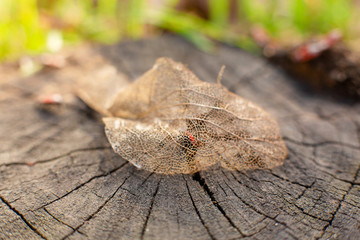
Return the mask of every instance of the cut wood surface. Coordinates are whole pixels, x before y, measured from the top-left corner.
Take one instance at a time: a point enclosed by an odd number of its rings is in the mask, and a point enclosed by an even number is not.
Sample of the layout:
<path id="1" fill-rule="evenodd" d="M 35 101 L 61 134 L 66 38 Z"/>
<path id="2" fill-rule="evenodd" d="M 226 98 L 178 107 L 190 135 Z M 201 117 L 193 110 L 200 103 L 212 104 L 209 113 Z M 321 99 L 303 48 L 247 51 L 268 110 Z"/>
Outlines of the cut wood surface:
<path id="1" fill-rule="evenodd" d="M 79 55 L 77 61 L 69 61 L 69 65 L 59 70 L 44 70 L 28 78 L 15 77 L 0 82 L 0 239 L 242 239 L 360 239 L 360 105 L 337 102 L 315 92 L 285 75 L 262 59 L 235 48 L 220 46 L 215 54 L 203 53 L 182 39 L 169 36 L 159 38 L 94 48 L 94 56 Z M 222 65 L 227 65 L 222 84 L 232 91 L 260 105 L 277 119 L 288 150 L 288 155 L 284 165 L 276 168 L 247 171 L 231 171 L 216 167 L 190 175 L 161 175 L 138 169 L 113 152 L 106 138 L 100 116 L 88 108 L 78 99 L 59 106 L 40 106 L 36 101 L 36 95 L 55 89 L 60 93 L 70 92 L 65 84 L 77 78 L 80 72 L 88 73 L 102 67 L 100 62 L 96 62 L 96 54 L 101 55 L 104 59 L 133 80 L 149 69 L 158 57 L 170 57 L 187 65 L 203 81 L 216 82 L 217 75 Z"/>

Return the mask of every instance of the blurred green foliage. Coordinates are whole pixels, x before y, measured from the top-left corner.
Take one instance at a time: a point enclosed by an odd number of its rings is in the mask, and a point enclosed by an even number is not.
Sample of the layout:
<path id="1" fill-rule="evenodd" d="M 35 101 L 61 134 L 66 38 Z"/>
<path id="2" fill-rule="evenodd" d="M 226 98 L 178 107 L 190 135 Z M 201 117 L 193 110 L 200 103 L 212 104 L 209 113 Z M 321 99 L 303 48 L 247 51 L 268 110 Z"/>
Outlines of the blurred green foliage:
<path id="1" fill-rule="evenodd" d="M 15 0 L 0 0 L 0 60 L 17 58 L 23 54 L 35 54 L 46 51 L 55 51 L 50 42 L 57 37 L 66 44 L 77 43 L 84 41 L 91 41 L 105 43 L 111 43 L 127 38 L 134 39 L 156 34 L 162 29 L 182 35 L 204 50 L 211 50 L 214 46 L 213 39 L 249 49 L 254 49 L 254 45 L 249 35 L 249 31 L 252 26 L 259 25 L 266 29 L 273 38 L 285 41 L 289 39 L 304 39 L 314 34 L 325 33 L 335 28 L 340 29 L 348 40 L 358 37 L 360 24 L 358 13 L 360 9 L 359 1 L 352 0 L 206 0 L 192 0 L 206 5 L 205 12 L 198 10 L 178 9 L 182 2 L 192 2 L 183 0 Z"/>

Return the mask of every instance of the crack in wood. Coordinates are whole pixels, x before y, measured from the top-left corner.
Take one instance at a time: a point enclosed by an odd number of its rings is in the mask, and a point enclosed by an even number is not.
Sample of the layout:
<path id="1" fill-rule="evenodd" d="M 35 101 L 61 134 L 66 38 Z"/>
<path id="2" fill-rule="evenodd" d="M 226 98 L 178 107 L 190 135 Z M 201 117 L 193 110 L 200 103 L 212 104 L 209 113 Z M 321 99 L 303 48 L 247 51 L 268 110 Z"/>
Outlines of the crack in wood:
<path id="1" fill-rule="evenodd" d="M 309 209 L 311 210 L 305 211 L 305 209 L 299 206 L 294 202 L 291 202 L 284 198 L 284 202 L 285 201 L 289 204 L 295 207 L 300 211 L 301 211 L 301 213 L 307 216 L 320 221 L 329 222 L 330 220 L 319 217 L 315 215 L 310 214 L 309 212 L 313 209 L 314 209 L 315 206 L 320 205 L 322 204 L 317 204 L 318 200 L 320 200 L 321 199 L 316 199 L 317 202 L 312 206 L 313 207 Z M 310 225 L 309 227 L 311 227 Z"/>
<path id="2" fill-rule="evenodd" d="M 307 212 L 306 213 L 305 209 L 297 205 L 296 202 L 298 200 L 304 195 L 307 190 L 312 188 L 312 187 L 315 183 L 317 179 L 316 178 L 310 186 L 308 186 L 304 185 L 304 189 L 298 197 L 294 198 L 294 202 L 289 201 L 284 197 L 281 198 L 289 204 L 295 207 L 299 210 L 305 215 L 313 218 L 319 220 L 328 222 L 330 220 L 324 219 L 315 215 L 310 214 L 309 212 L 313 209 L 316 204 Z M 273 186 L 277 186 L 276 191 L 281 194 L 281 192 L 277 190 L 277 188 L 281 189 L 282 188 L 278 185 L 270 181 L 271 180 L 265 181 L 267 180 L 259 181 L 255 179 L 253 180 L 260 182 L 265 182 L 275 185 Z M 320 199 L 315 199 L 318 200 Z M 311 227 L 310 225 L 309 227 Z"/>
<path id="3" fill-rule="evenodd" d="M 1 164 L 0 167 L 5 166 L 5 167 L 21 165 L 32 166 L 39 164 L 46 163 L 57 160 L 62 158 L 67 157 L 74 153 L 90 151 L 94 151 L 110 149 L 112 148 L 109 146 L 99 146 L 99 147 L 75 149 L 61 155 L 46 159 L 40 160 L 33 162 L 16 162 Z"/>
<path id="4" fill-rule="evenodd" d="M 351 184 L 351 185 L 343 195 L 336 209 L 327 225 L 325 225 L 322 231 L 322 233 L 320 237 L 316 238 L 316 240 L 317 240 L 323 237 L 326 232 L 327 229 L 331 226 L 332 226 L 333 222 L 341 207 L 343 202 L 344 202 L 346 196 L 347 196 L 354 186 L 354 184 Z M 360 164 L 353 178 L 353 182 L 355 181 L 360 174 Z"/>
<path id="5" fill-rule="evenodd" d="M 313 215 L 307 212 L 302 208 L 297 205 L 296 204 L 295 202 L 303 196 L 303 195 L 307 190 L 312 188 L 312 187 L 315 183 L 317 179 L 314 180 L 311 185 L 308 186 L 306 185 L 294 183 L 292 181 L 285 179 L 279 177 L 279 179 L 282 179 L 290 183 L 304 187 L 304 189 L 300 195 L 296 198 L 295 197 L 294 202 L 292 202 L 288 201 L 285 197 L 281 198 L 289 204 L 292 205 L 302 212 L 305 215 L 313 218 L 319 220 L 328 222 L 329 220 L 324 219 L 320 217 Z M 264 182 L 272 184 L 278 188 L 282 188 L 280 186 L 274 183 L 269 180 L 262 180 L 260 181 L 256 179 L 249 177 L 251 179 L 258 182 Z M 280 190 L 279 192 L 278 190 L 277 192 L 281 194 Z M 236 180 L 237 180 L 235 176 L 233 176 Z M 230 188 L 232 191 L 234 190 Z M 275 176 L 277 175 L 272 174 Z M 241 184 L 243 183 L 238 182 Z M 245 186 L 244 183 L 243 185 Z M 310 225 L 309 227 L 311 227 Z"/>
<path id="6" fill-rule="evenodd" d="M 259 233 L 263 230 L 267 228 L 268 227 L 270 223 L 265 224 L 263 227 L 262 227 L 258 229 L 253 233 L 247 235 L 248 238 L 253 236 Z M 262 220 L 257 223 L 257 224 L 261 224 L 263 222 L 268 218 L 264 217 Z"/>
<path id="7" fill-rule="evenodd" d="M 154 193 L 151 200 L 149 211 L 147 215 L 141 232 L 140 239 L 144 239 L 144 237 L 150 216 L 152 211 L 156 196 L 158 192 L 162 178 L 159 179 L 161 180 L 159 180 Z"/>
<path id="8" fill-rule="evenodd" d="M 189 188 L 188 184 L 185 178 L 186 177 L 183 177 L 185 182 L 190 199 L 194 208 L 195 212 L 197 215 L 201 223 L 204 227 L 208 234 L 211 239 L 214 240 L 216 239 L 212 234 L 210 231 L 210 230 L 206 224 L 205 223 L 199 211 L 191 194 L 191 192 Z"/>
<path id="9" fill-rule="evenodd" d="M 344 200 L 346 203 L 347 204 L 357 209 L 358 209 L 360 205 L 360 201 L 355 203 L 355 204 L 352 203 L 348 201 L 345 201 L 345 198 Z M 350 217 L 351 215 L 346 214 L 348 213 L 343 212 L 342 214 L 347 215 Z M 359 228 L 360 230 L 360 226 L 359 224 Z"/>
<path id="10" fill-rule="evenodd" d="M 85 219 L 85 221 L 78 226 L 70 233 L 62 238 L 60 239 L 62 240 L 66 239 L 76 232 L 80 232 L 78 230 L 87 222 L 88 222 L 97 214 L 103 209 L 108 202 L 112 199 L 125 183 L 129 177 L 128 177 L 124 179 L 124 180 L 120 185 L 113 193 L 109 198 L 105 200 L 103 204 L 95 211 L 89 216 Z M 80 234 L 87 235 L 83 233 L 82 233 Z"/>
<path id="11" fill-rule="evenodd" d="M 45 212 L 58 222 L 70 228 L 71 228 L 74 232 L 75 228 L 66 223 L 61 220 L 57 218 L 46 209 L 46 207 L 43 208 Z"/>
<path id="12" fill-rule="evenodd" d="M 316 180 L 315 178 L 314 181 L 309 185 L 304 184 L 297 182 L 291 180 L 283 177 L 275 173 L 274 173 L 272 169 L 269 169 L 269 173 L 275 177 L 280 179 L 289 183 L 303 187 L 306 189 L 311 187 L 314 183 Z"/>
<path id="13" fill-rule="evenodd" d="M 292 156 L 298 159 L 298 160 L 302 160 L 303 159 L 299 157 L 296 155 L 300 155 L 304 158 L 306 158 L 312 161 L 315 165 L 319 167 L 319 168 L 315 169 L 337 180 L 351 184 L 358 185 L 360 185 L 360 183 L 355 183 L 352 181 L 345 179 L 340 178 L 333 174 L 327 171 L 323 170 L 324 166 L 316 162 L 315 158 L 313 157 L 309 157 L 302 155 L 304 154 L 298 153 L 292 149 L 293 148 L 288 147 L 288 151 L 294 154 Z M 317 178 L 318 180 L 322 180 L 318 177 Z"/>
<path id="14" fill-rule="evenodd" d="M 316 178 L 310 186 L 304 184 L 300 184 L 296 182 L 294 182 L 288 179 L 286 179 L 271 173 L 271 174 L 277 178 L 285 181 L 292 184 L 297 185 L 304 188 L 304 189 L 301 195 L 309 188 L 311 188 L 314 183 L 316 180 Z M 257 179 L 246 175 L 248 178 L 256 182 L 263 183 L 268 183 L 273 185 L 280 189 L 282 189 L 283 188 L 279 185 L 278 185 L 276 181 L 268 180 L 259 180 Z M 236 179 L 241 185 L 242 183 L 245 187 L 248 186 L 238 180 L 237 179 L 234 175 L 235 174 L 232 174 L 235 180 Z M 256 192 L 256 190 L 252 188 L 248 188 L 250 189 Z M 271 170 L 270 168 L 269 170 Z"/>
<path id="15" fill-rule="evenodd" d="M 127 192 L 135 197 L 140 197 L 129 190 L 130 189 L 125 188 L 121 188 L 121 190 L 127 191 Z"/>
<path id="16" fill-rule="evenodd" d="M 124 162 L 124 163 L 116 168 L 115 168 L 108 172 L 103 174 L 96 175 L 90 178 L 86 181 L 77 186 L 63 195 L 59 198 L 53 200 L 31 211 L 36 211 L 40 209 L 44 208 L 57 201 L 60 200 L 68 195 L 84 186 L 94 180 L 103 177 L 105 177 L 112 174 L 122 168 L 126 165 L 128 164 L 128 162 Z"/>
<path id="17" fill-rule="evenodd" d="M 221 185 L 220 183 L 216 184 L 219 186 L 224 193 L 227 198 L 228 195 L 225 190 Z"/>
<path id="18" fill-rule="evenodd" d="M 3 152 L 10 152 L 16 145 L 17 152 L 21 152 L 28 153 L 40 146 L 45 142 L 50 141 L 61 132 L 64 130 L 64 127 L 60 128 L 57 124 L 53 124 L 46 122 L 42 125 L 41 122 L 37 122 L 37 124 L 33 124 L 32 127 L 25 127 L 21 132 L 20 136 L 17 135 L 17 132 L 15 132 L 16 138 L 20 143 L 27 142 L 27 144 L 19 144 L 15 140 L 10 147 Z M 19 128 L 24 128 L 24 126 L 20 126 Z"/>
<path id="19" fill-rule="evenodd" d="M 198 171 L 197 173 L 193 174 L 193 180 L 199 183 L 199 184 L 203 189 L 205 192 L 209 197 L 212 203 L 221 213 L 227 220 L 233 228 L 234 228 L 239 232 L 242 237 L 246 235 L 242 233 L 242 232 L 234 223 L 231 219 L 226 213 L 223 208 L 219 205 L 218 201 L 215 199 L 214 194 L 210 189 L 206 183 L 204 177 L 203 179 Z"/>
<path id="20" fill-rule="evenodd" d="M 19 216 L 24 223 L 35 233 L 43 239 L 46 239 L 46 237 L 41 233 L 27 220 L 23 214 L 22 214 L 15 208 L 6 200 L 1 196 L 0 195 L 0 200 L 12 211 L 18 216 Z"/>
<path id="21" fill-rule="evenodd" d="M 230 173 L 232 176 L 236 181 L 237 182 L 243 186 L 247 189 L 252 191 L 257 192 L 258 190 L 252 187 L 245 184 L 236 178 L 236 177 L 233 172 L 230 172 Z M 243 173 L 240 172 L 240 171 L 236 171 L 241 174 L 242 174 L 248 178 L 249 178 L 248 176 Z"/>
<path id="22" fill-rule="evenodd" d="M 227 186 L 238 199 L 242 202 L 248 207 L 257 213 L 267 218 L 272 220 L 276 223 L 281 225 L 286 228 L 285 229 L 289 228 L 286 224 L 286 223 L 281 222 L 276 219 L 276 218 L 278 215 L 278 214 L 274 217 L 271 216 L 259 210 L 250 204 L 248 203 L 237 194 L 226 182 L 225 183 Z M 287 233 L 295 239 L 297 239 L 298 238 L 291 233 L 289 232 Z"/>
<path id="23" fill-rule="evenodd" d="M 56 126 L 56 124 L 52 125 L 43 128 L 40 136 L 38 136 L 32 141 L 28 141 L 31 143 L 30 146 L 26 146 L 26 153 L 29 153 L 33 151 L 40 146 L 41 146 L 46 142 L 47 142 L 57 136 L 62 132 L 63 132 L 65 128 L 64 126 L 60 127 L 61 126 Z M 55 130 L 56 131 L 51 131 L 51 130 Z M 41 135 L 45 135 L 46 136 L 41 136 Z"/>
<path id="24" fill-rule="evenodd" d="M 312 188 L 312 187 L 315 183 L 317 179 L 315 179 L 310 186 L 308 186 L 304 187 L 304 188 L 300 195 L 296 197 L 295 201 L 296 201 L 302 198 L 306 191 Z"/>
<path id="25" fill-rule="evenodd" d="M 153 172 L 152 172 L 142 181 L 141 186 L 143 186 L 148 179 L 155 173 Z"/>

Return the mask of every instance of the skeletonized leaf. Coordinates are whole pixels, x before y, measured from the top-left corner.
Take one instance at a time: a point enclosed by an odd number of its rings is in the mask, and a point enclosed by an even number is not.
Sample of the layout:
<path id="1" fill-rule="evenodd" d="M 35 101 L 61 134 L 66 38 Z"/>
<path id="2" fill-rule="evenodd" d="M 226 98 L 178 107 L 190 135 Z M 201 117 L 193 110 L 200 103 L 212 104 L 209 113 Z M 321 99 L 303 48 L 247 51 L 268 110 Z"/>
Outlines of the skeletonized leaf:
<path id="1" fill-rule="evenodd" d="M 114 150 L 124 158 L 138 167 L 150 171 L 167 174 L 184 173 L 192 173 L 216 164 L 226 168 L 240 170 L 260 168 L 271 168 L 282 164 L 286 156 L 286 147 L 282 139 L 277 123 L 269 114 L 253 103 L 230 92 L 221 85 L 208 83 L 201 81 L 186 67 L 167 58 L 159 58 L 153 68 L 118 94 L 103 112 L 106 112 L 113 117 L 104 118 L 106 134 Z"/>

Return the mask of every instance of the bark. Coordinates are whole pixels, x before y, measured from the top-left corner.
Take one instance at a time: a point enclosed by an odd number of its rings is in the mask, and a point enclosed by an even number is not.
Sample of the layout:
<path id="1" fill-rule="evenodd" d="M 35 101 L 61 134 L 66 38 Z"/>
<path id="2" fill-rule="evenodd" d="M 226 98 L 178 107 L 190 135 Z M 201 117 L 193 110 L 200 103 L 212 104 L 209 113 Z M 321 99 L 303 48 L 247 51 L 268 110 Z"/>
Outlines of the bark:
<path id="1" fill-rule="evenodd" d="M 125 42 L 114 46 L 98 47 L 96 51 L 117 67 L 122 72 L 134 79 L 150 68 L 158 57 L 167 56 L 184 63 L 202 80 L 216 82 L 217 74 L 223 64 L 227 66 L 222 83 L 232 91 L 255 102 L 274 115 L 278 121 L 288 149 L 288 156 L 284 165 L 270 170 L 236 171 L 214 168 L 191 175 L 161 175 L 139 170 L 113 152 L 105 136 L 103 126 L 98 116 L 79 101 L 49 109 L 40 107 L 34 100 L 35 94 L 51 85 L 66 82 L 69 75 L 61 73 L 67 70 L 43 71 L 31 77 L 2 81 L 0 91 L 0 239 L 241 239 L 360 239 L 360 106 L 332 100 L 329 96 L 320 95 L 301 83 L 295 81 L 261 59 L 234 48 L 221 45 L 215 55 L 201 52 L 185 41 L 175 37 L 164 36 L 160 38 L 135 42 Z M 84 58 L 83 62 L 91 62 L 93 58 Z"/>

